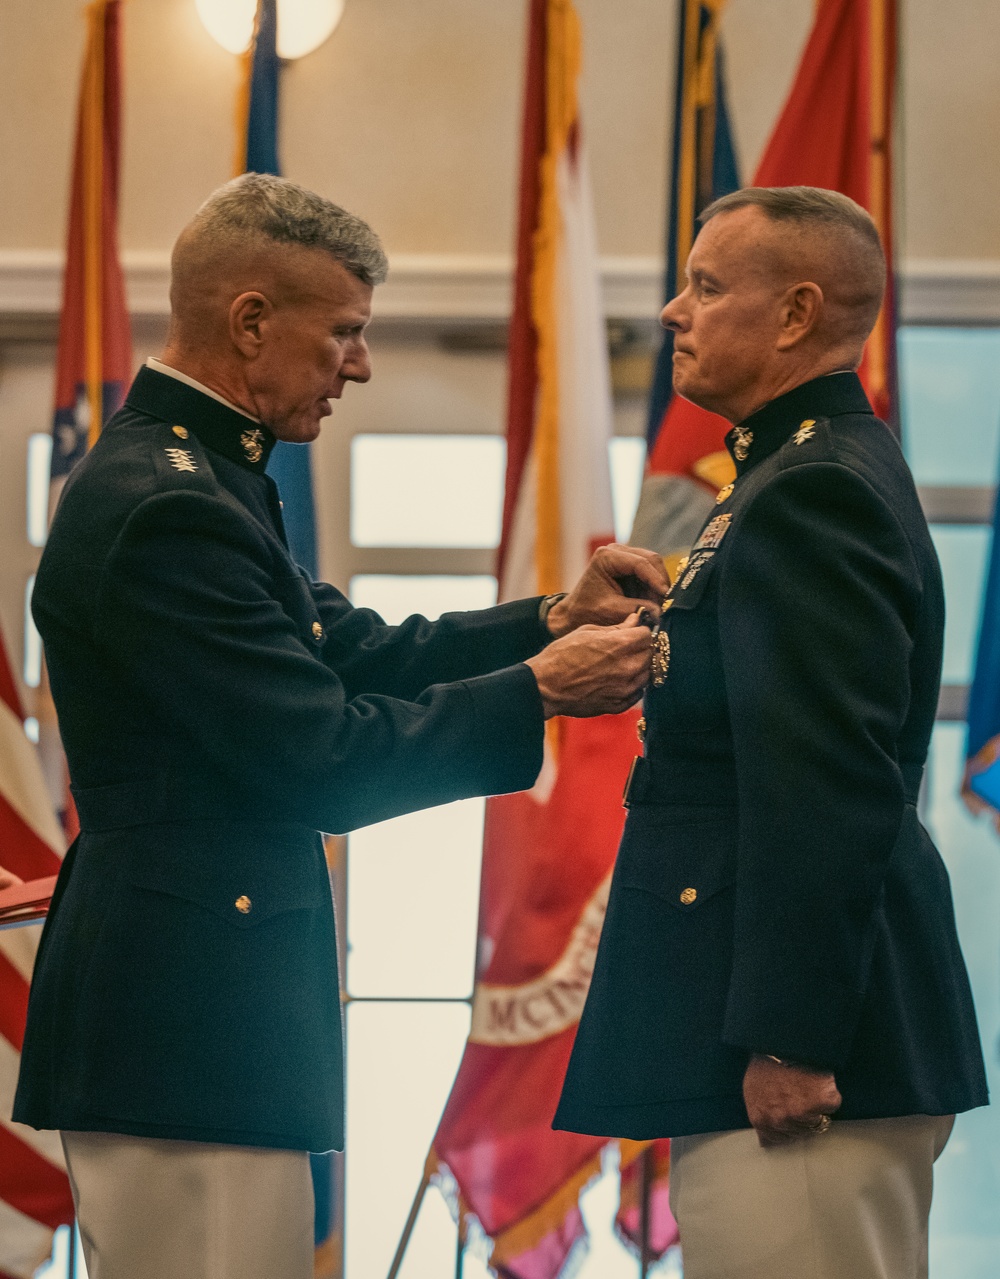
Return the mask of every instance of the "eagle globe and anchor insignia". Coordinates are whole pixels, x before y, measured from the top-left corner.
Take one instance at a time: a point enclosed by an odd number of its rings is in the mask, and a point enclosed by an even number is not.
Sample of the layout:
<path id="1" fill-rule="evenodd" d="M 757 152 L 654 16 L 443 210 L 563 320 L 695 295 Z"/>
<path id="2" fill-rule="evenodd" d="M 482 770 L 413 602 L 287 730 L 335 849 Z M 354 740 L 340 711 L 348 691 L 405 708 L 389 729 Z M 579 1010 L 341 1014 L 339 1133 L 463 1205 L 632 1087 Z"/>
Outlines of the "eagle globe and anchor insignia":
<path id="1" fill-rule="evenodd" d="M 254 428 L 242 432 L 240 438 L 241 445 L 250 463 L 255 464 L 259 462 L 263 456 L 265 437 L 260 429 Z"/>

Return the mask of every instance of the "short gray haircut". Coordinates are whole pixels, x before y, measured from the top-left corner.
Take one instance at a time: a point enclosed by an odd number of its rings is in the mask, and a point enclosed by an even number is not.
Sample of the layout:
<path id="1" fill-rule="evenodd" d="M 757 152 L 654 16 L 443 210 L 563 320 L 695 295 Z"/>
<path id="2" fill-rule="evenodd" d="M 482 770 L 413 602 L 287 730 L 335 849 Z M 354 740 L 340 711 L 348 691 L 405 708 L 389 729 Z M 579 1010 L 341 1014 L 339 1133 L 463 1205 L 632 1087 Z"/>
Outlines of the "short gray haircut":
<path id="1" fill-rule="evenodd" d="M 824 226 L 854 232 L 884 260 L 884 251 L 877 227 L 869 213 L 854 200 L 838 191 L 808 186 L 747 187 L 719 198 L 707 206 L 697 219 L 703 225 L 720 214 L 748 207 L 760 208 L 772 221 L 794 223 L 804 227 Z"/>
<path id="2" fill-rule="evenodd" d="M 198 210 L 190 225 L 190 229 L 210 242 L 256 236 L 279 244 L 322 249 L 364 283 L 373 286 L 384 282 L 388 272 L 388 261 L 379 237 L 365 221 L 323 197 L 286 179 L 268 174 L 246 173 L 217 189 Z"/>

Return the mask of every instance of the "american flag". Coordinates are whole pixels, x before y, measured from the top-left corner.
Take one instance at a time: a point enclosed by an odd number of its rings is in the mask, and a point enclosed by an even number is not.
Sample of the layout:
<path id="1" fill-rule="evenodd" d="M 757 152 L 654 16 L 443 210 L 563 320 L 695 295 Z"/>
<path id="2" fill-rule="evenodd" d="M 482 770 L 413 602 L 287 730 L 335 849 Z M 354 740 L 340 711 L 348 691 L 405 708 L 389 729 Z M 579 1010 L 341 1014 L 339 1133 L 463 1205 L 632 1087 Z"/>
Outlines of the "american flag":
<path id="1" fill-rule="evenodd" d="M 33 1130 L 10 1120 L 20 1060 L 31 975 L 42 925 L 0 932 L 0 1279 L 29 1279 L 50 1253 L 53 1230 L 73 1219 L 73 1205 L 58 1133 Z M 35 749 L 25 734 L 23 710 L 3 641 L 0 635 L 0 864 L 25 880 L 51 876 L 58 871 L 65 843 Z"/>

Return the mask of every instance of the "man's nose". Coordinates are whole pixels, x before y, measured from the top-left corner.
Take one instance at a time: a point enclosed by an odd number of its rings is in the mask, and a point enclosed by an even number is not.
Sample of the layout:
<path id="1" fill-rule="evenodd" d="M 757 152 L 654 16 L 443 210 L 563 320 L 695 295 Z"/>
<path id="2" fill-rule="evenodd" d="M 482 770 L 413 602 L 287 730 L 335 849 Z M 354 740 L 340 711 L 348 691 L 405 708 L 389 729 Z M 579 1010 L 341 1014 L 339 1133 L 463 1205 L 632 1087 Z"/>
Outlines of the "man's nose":
<path id="1" fill-rule="evenodd" d="M 661 326 L 674 332 L 680 332 L 685 326 L 686 321 L 681 304 L 683 293 L 674 297 L 663 309 L 659 317 Z"/>
<path id="2" fill-rule="evenodd" d="M 363 338 L 358 341 L 341 368 L 341 376 L 348 380 L 364 383 L 370 380 L 372 374 L 371 357 L 367 343 Z"/>

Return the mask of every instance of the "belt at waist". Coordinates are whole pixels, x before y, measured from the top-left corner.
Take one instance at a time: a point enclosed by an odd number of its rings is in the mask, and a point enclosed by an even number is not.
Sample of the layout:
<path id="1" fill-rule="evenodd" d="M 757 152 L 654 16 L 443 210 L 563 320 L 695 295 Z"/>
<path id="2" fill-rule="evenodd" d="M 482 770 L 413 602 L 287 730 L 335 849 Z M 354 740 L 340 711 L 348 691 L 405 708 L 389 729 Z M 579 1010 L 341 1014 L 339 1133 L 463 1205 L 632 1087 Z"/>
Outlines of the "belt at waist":
<path id="1" fill-rule="evenodd" d="M 637 756 L 633 762 L 623 797 L 624 806 L 628 808 L 635 804 L 655 804 L 717 805 L 737 802 L 737 783 L 735 766 L 722 761 L 713 762 L 676 759 L 661 760 Z M 905 804 L 917 805 L 924 769 L 922 762 L 900 764 Z"/>
<path id="2" fill-rule="evenodd" d="M 247 797 L 235 798 L 224 786 L 208 784 L 202 780 L 177 776 L 166 771 L 162 774 L 98 787 L 72 788 L 82 831 L 94 832 L 193 820 L 223 821 L 251 816 Z"/>

